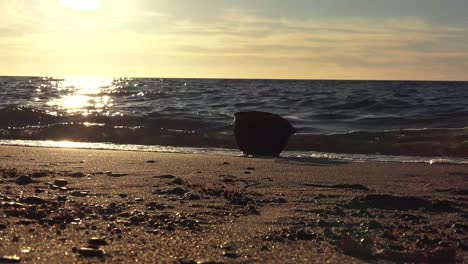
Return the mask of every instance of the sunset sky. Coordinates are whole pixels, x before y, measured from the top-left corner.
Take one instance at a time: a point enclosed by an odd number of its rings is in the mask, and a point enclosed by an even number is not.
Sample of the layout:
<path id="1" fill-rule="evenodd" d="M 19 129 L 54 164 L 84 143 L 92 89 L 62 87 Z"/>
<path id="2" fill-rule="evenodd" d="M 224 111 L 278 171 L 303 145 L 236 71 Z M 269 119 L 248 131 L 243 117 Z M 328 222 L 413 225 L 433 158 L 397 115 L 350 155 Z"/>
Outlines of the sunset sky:
<path id="1" fill-rule="evenodd" d="M 468 0 L 235 0 L 21 0 L 0 0 L 0 75 L 80 75 L 150 77 L 243 78 L 357 79 L 468 80 Z"/>

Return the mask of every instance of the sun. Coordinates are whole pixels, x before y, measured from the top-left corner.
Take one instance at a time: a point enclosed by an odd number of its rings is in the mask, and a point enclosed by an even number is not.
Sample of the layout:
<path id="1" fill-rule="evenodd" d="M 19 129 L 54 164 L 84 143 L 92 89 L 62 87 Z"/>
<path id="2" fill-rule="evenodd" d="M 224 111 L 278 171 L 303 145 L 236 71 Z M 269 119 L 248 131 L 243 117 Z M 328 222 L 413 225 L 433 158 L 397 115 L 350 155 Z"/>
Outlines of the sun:
<path id="1" fill-rule="evenodd" d="M 65 7 L 71 9 L 82 11 L 88 11 L 90 12 L 95 11 L 99 11 L 102 7 L 102 0 L 59 0 L 60 3 Z"/>

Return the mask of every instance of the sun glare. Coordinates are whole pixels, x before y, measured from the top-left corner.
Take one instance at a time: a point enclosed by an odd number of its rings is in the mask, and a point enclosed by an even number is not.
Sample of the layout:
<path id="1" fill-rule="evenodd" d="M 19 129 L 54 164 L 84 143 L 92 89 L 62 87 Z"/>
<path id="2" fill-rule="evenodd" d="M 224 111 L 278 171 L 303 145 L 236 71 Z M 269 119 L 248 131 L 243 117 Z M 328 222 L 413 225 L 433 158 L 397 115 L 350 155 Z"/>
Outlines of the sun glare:
<path id="1" fill-rule="evenodd" d="M 56 89 L 63 94 L 60 97 L 51 99 L 47 104 L 49 106 L 53 106 L 60 110 L 63 110 L 70 114 L 81 114 L 85 116 L 95 113 L 105 113 L 109 115 L 113 115 L 116 113 L 110 113 L 109 110 L 114 106 L 113 99 L 108 95 L 117 88 L 112 83 L 114 79 L 109 79 L 90 77 L 66 77 L 63 81 L 59 82 Z"/>
<path id="2" fill-rule="evenodd" d="M 97 11 L 101 9 L 102 5 L 102 0 L 59 0 L 60 3 L 65 7 L 71 9 L 82 11 Z"/>

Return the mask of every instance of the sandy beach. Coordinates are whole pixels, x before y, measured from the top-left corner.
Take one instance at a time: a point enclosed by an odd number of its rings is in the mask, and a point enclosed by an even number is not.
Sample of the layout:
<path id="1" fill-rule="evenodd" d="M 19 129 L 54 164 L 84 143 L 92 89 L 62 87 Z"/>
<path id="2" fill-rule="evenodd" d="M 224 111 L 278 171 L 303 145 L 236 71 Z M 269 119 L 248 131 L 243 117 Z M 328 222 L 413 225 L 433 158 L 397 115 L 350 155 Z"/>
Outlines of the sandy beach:
<path id="1" fill-rule="evenodd" d="M 240 157 L 138 152 L 35 148 L 0 146 L 0 263 L 318 263 L 405 262 L 468 263 L 468 208 L 468 166 L 463 165 L 383 163 L 351 163 L 301 159 L 260 159 Z"/>

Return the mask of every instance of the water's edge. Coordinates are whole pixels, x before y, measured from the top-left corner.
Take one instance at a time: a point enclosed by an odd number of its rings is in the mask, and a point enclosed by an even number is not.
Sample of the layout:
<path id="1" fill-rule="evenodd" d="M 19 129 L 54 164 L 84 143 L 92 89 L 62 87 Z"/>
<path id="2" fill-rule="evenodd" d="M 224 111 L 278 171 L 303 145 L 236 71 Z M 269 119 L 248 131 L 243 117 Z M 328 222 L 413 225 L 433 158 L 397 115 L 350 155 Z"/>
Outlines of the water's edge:
<path id="1" fill-rule="evenodd" d="M 238 156 L 244 156 L 239 150 L 232 149 L 212 148 L 182 147 L 176 147 L 153 145 L 118 144 L 108 143 L 95 143 L 81 142 L 38 140 L 0 140 L 0 145 L 9 146 L 34 147 L 51 148 L 61 148 L 80 149 L 101 150 L 130 151 L 189 154 L 204 155 L 202 154 L 213 155 Z M 286 151 L 281 154 L 279 160 L 283 159 L 302 162 L 335 162 L 339 163 L 352 162 L 390 162 L 409 163 L 440 164 L 468 165 L 468 159 L 460 158 L 434 157 L 401 156 L 366 154 L 347 154 L 331 153 L 311 151 Z"/>

